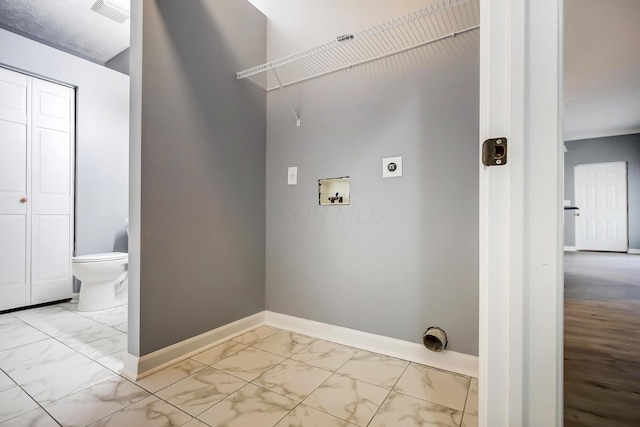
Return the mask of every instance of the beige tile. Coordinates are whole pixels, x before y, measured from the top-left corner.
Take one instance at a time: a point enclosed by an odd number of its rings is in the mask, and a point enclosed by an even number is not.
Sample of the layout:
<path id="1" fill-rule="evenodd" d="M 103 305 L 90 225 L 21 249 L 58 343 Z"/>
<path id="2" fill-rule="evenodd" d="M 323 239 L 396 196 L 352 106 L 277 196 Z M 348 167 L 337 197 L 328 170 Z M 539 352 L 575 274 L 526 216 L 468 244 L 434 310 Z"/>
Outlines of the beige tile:
<path id="1" fill-rule="evenodd" d="M 192 357 L 192 359 L 204 364 L 208 365 L 212 365 L 223 359 L 224 359 L 248 347 L 247 346 L 233 341 L 229 341 L 224 343 L 198 354 Z"/>
<path id="2" fill-rule="evenodd" d="M 249 384 L 224 400 L 198 416 L 200 420 L 213 427 L 272 427 L 296 406 L 296 402 L 285 397 L 254 385 Z"/>
<path id="3" fill-rule="evenodd" d="M 213 365 L 214 368 L 221 370 L 229 374 L 240 378 L 247 381 L 252 381 L 259 376 L 284 360 L 284 358 L 255 348 L 250 347 L 239 352 Z"/>
<path id="4" fill-rule="evenodd" d="M 462 416 L 462 413 L 453 409 L 394 392 L 393 391 L 385 401 L 372 421 L 369 425 L 371 427 L 418 427 L 427 426 L 450 427 L 459 427 Z"/>
<path id="5" fill-rule="evenodd" d="M 464 411 L 465 413 L 470 415 L 477 416 L 478 414 L 478 378 L 472 378 L 471 381 Z"/>
<path id="6" fill-rule="evenodd" d="M 308 346 L 291 357 L 293 359 L 326 370 L 335 371 L 342 366 L 358 352 L 355 349 L 326 341 L 318 340 Z"/>
<path id="7" fill-rule="evenodd" d="M 270 370 L 254 381 L 255 384 L 297 401 L 302 401 L 312 392 L 332 375 L 331 371 L 326 371 L 303 363 L 291 360 L 286 360 Z"/>
<path id="8" fill-rule="evenodd" d="M 478 427 L 479 423 L 478 417 L 468 414 L 464 414 L 462 422 L 461 427 Z"/>
<path id="9" fill-rule="evenodd" d="M 335 374 L 330 378 L 308 397 L 303 403 L 314 408 L 350 422 L 360 426 L 366 426 L 373 416 L 389 392 L 387 389 L 340 375 Z"/>
<path id="10" fill-rule="evenodd" d="M 195 373 L 205 368 L 206 366 L 200 363 L 190 359 L 188 359 L 153 374 L 140 380 L 136 381 L 137 384 L 153 393 Z"/>
<path id="11" fill-rule="evenodd" d="M 209 425 L 195 418 L 192 419 L 192 420 L 185 424 L 184 425 L 183 427 L 210 427 Z"/>
<path id="12" fill-rule="evenodd" d="M 157 396 L 170 403 L 192 416 L 196 416 L 208 409 L 240 388 L 247 384 L 245 381 L 212 368 L 206 368 L 178 382 L 171 385 L 156 393 Z"/>
<path id="13" fill-rule="evenodd" d="M 286 331 L 279 331 L 263 340 L 255 344 L 253 347 L 266 351 L 280 355 L 280 356 L 289 357 L 294 354 L 303 349 L 314 341 L 316 340 L 310 337 Z"/>
<path id="14" fill-rule="evenodd" d="M 95 427 L 177 427 L 182 426 L 191 420 L 191 416 L 179 410 L 173 406 L 161 400 L 154 396 L 150 396 L 91 425 Z"/>
<path id="15" fill-rule="evenodd" d="M 276 427 L 355 427 L 355 425 L 302 404 L 298 406 L 288 415 L 284 419 L 278 423 Z"/>
<path id="16" fill-rule="evenodd" d="M 402 376 L 395 387 L 395 391 L 460 411 L 464 409 L 470 378 L 438 370 L 415 364 L 411 364 Z"/>
<path id="17" fill-rule="evenodd" d="M 277 329 L 265 326 L 262 326 L 249 332 L 234 338 L 232 340 L 239 343 L 249 346 L 254 344 L 276 333 L 279 330 Z"/>
<path id="18" fill-rule="evenodd" d="M 65 426 L 85 426 L 95 422 L 149 396 L 147 391 L 124 379 L 117 377 L 64 398 L 46 406 L 45 409 L 59 422 Z"/>
<path id="19" fill-rule="evenodd" d="M 402 360 L 368 352 L 360 351 L 340 368 L 336 373 L 386 388 L 392 388 L 400 377 L 409 363 Z"/>

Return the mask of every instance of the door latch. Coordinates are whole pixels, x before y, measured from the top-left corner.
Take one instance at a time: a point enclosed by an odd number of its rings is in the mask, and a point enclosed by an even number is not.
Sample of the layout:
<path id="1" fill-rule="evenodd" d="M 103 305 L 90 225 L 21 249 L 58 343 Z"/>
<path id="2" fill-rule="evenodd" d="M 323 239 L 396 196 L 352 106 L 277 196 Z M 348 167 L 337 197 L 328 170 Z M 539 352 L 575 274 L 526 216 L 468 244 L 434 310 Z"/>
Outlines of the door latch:
<path id="1" fill-rule="evenodd" d="M 506 137 L 502 137 L 500 138 L 495 138 L 484 141 L 482 152 L 482 161 L 485 166 L 493 166 L 497 165 L 501 166 L 507 164 L 507 150 L 508 146 Z"/>

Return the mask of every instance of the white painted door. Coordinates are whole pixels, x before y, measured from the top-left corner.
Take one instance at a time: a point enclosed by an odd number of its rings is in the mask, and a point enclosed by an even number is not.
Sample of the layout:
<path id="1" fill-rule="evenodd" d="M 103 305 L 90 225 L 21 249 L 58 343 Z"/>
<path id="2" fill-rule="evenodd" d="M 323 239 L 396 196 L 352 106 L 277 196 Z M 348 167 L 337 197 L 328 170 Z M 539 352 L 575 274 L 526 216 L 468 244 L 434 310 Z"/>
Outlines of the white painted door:
<path id="1" fill-rule="evenodd" d="M 74 96 L 72 88 L 33 78 L 32 99 L 32 190 L 31 194 L 32 212 L 32 273 L 31 284 L 33 304 L 72 297 L 72 277 L 71 266 L 73 226 L 72 208 L 73 204 L 73 152 Z"/>
<path id="2" fill-rule="evenodd" d="M 27 204 L 28 186 L 27 178 L 30 173 L 30 146 L 28 138 L 29 81 L 27 76 L 0 68 L 0 310 L 27 305 L 30 301 L 29 286 L 29 237 L 28 233 L 29 205 Z"/>
<path id="3" fill-rule="evenodd" d="M 72 289 L 71 259 L 73 244 L 73 181 L 75 100 L 73 89 L 5 69 L 0 67 L 0 310 L 24 306 L 71 297 Z"/>
<path id="4" fill-rule="evenodd" d="M 580 208 L 575 222 L 576 234 L 576 249 L 581 250 L 627 252 L 628 248 L 627 189 L 627 162 L 622 162 L 603 163 L 578 165 L 574 168 L 576 205 Z"/>

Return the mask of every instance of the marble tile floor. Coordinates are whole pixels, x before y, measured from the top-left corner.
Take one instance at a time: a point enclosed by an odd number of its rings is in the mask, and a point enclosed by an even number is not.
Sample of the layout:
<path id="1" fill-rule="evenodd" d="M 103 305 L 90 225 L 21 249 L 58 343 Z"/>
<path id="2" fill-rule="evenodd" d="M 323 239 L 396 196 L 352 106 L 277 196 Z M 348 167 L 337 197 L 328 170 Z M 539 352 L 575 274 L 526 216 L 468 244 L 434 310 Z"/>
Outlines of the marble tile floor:
<path id="1" fill-rule="evenodd" d="M 477 379 L 459 375 L 270 327 L 263 326 L 135 382 L 118 375 L 126 345 L 126 306 L 90 313 L 78 313 L 71 303 L 0 315 L 0 427 L 94 426 L 117 427 L 175 426 L 198 427 L 350 427 L 477 426 Z"/>

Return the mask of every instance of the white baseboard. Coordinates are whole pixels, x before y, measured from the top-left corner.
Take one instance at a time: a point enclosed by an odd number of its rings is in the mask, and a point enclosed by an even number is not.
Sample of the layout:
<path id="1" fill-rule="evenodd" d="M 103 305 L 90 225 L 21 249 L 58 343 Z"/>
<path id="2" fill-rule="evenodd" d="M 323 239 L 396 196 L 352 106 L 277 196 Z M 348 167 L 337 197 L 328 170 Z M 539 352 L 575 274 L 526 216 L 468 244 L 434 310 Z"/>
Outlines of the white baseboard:
<path id="1" fill-rule="evenodd" d="M 239 335 L 265 324 L 265 312 L 260 312 L 220 327 L 140 357 L 127 353 L 124 357 L 124 365 L 121 374 L 129 379 L 138 380 L 154 373 L 168 366 L 172 365 Z"/>
<path id="2" fill-rule="evenodd" d="M 628 253 L 631 254 L 635 254 L 640 255 L 640 249 L 628 249 Z"/>
<path id="3" fill-rule="evenodd" d="M 564 251 L 567 252 L 577 252 L 577 248 L 574 246 L 564 246 Z"/>
<path id="4" fill-rule="evenodd" d="M 130 379 L 138 380 L 208 349 L 262 325 L 267 325 L 303 334 L 333 342 L 397 358 L 472 377 L 478 378 L 478 357 L 447 350 L 440 352 L 431 352 L 420 344 L 332 325 L 268 311 L 264 311 L 239 320 L 140 357 L 128 353 L 124 354 L 124 366 L 120 374 Z"/>
<path id="5" fill-rule="evenodd" d="M 421 344 L 406 341 L 309 320 L 273 312 L 265 311 L 265 324 L 271 326 L 345 345 L 397 358 L 472 377 L 478 378 L 478 357 L 447 350 L 440 352 L 433 352 L 428 350 Z"/>

